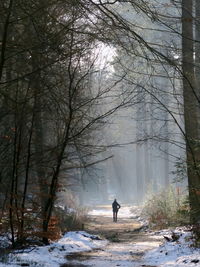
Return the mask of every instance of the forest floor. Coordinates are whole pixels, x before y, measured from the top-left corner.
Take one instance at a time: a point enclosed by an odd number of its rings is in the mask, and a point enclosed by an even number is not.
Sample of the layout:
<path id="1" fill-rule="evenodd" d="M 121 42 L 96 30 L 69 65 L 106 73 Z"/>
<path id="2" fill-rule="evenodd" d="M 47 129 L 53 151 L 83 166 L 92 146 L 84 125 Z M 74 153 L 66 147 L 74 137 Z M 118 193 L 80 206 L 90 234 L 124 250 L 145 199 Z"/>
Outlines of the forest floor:
<path id="1" fill-rule="evenodd" d="M 147 226 L 140 216 L 140 208 L 127 206 L 123 206 L 119 211 L 117 223 L 112 222 L 112 214 L 110 206 L 102 206 L 94 207 L 89 213 L 89 221 L 84 225 L 85 231 L 73 231 L 64 233 L 62 237 L 47 246 L 36 246 L 25 249 L 11 251 L 8 253 L 0 255 L 0 267 L 17 267 L 21 266 L 38 267 L 112 267 L 118 266 L 123 267 L 195 267 L 200 266 L 200 249 L 196 248 L 191 230 L 189 226 L 174 228 L 170 228 L 158 231 L 150 231 Z M 8 236 L 0 236 L 0 249 L 5 249 L 9 244 Z M 176 238 L 175 240 L 172 238 L 175 234 Z"/>
<path id="2" fill-rule="evenodd" d="M 107 267 L 122 266 L 126 267 L 131 266 L 154 266 L 152 265 L 147 265 L 144 263 L 142 258 L 145 254 L 148 251 L 159 246 L 163 241 L 163 235 L 155 238 L 155 234 L 151 234 L 148 232 L 142 231 L 143 227 L 140 222 L 139 222 L 131 216 L 131 214 L 126 212 L 127 208 L 122 208 L 119 212 L 118 216 L 118 220 L 116 223 L 112 221 L 112 212 L 110 207 L 104 206 L 95 207 L 95 213 L 90 214 L 89 218 L 89 222 L 85 226 L 85 231 L 91 234 L 99 235 L 100 237 L 105 238 L 109 240 L 108 244 L 104 247 L 90 251 L 84 252 L 73 253 L 66 256 L 67 262 L 66 264 L 62 265 L 62 267 L 70 267 L 74 266 L 79 267 L 90 266 L 94 266 L 98 267 L 102 266 Z"/>

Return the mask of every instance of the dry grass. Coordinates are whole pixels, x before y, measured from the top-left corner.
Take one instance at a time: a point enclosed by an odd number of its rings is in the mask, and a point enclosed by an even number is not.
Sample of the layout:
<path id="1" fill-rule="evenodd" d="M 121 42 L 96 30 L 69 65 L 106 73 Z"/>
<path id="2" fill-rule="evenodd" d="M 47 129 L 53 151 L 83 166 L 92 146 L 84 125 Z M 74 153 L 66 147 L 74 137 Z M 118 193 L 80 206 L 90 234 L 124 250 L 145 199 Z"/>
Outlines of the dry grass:
<path id="1" fill-rule="evenodd" d="M 171 226 L 176 226 L 185 225 L 189 223 L 189 206 L 187 202 L 187 197 L 185 194 L 178 192 L 174 188 L 170 187 L 165 190 L 161 191 L 161 192 L 154 195 L 147 201 L 144 207 L 142 214 L 144 216 L 148 219 L 149 223 L 150 228 L 161 229 Z"/>

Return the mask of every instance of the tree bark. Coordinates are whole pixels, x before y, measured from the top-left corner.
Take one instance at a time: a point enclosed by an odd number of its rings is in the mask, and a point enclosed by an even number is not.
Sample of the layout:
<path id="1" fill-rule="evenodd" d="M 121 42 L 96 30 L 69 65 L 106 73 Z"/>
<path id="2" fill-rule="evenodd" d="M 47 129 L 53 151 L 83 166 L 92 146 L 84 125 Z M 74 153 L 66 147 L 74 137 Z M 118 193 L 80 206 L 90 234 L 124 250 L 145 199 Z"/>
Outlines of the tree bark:
<path id="1" fill-rule="evenodd" d="M 0 64 L 0 80 L 2 79 L 3 71 L 5 60 L 5 55 L 7 44 L 8 33 L 8 29 L 10 21 L 10 17 L 12 13 L 13 4 L 13 0 L 10 0 L 6 19 L 4 26 L 2 39 L 1 46 Z"/>
<path id="2" fill-rule="evenodd" d="M 194 47 L 193 24 L 193 1 L 182 0 L 182 59 L 183 81 L 184 114 L 185 125 L 186 139 L 187 161 L 188 182 L 189 190 L 189 198 L 191 210 L 191 223 L 196 224 L 200 222 L 200 175 L 198 166 L 200 161 L 200 152 L 198 146 L 199 135 L 198 132 L 198 119 L 197 112 L 198 100 L 195 89 L 194 56 Z"/>
<path id="3" fill-rule="evenodd" d="M 196 86 L 196 92 L 198 99 L 199 102 L 200 98 L 200 1 L 198 0 L 196 0 L 195 3 L 195 75 L 196 83 L 195 88 Z M 200 104 L 198 104 L 197 109 L 198 121 L 200 121 Z M 198 126 L 198 133 L 200 136 L 200 123 Z"/>

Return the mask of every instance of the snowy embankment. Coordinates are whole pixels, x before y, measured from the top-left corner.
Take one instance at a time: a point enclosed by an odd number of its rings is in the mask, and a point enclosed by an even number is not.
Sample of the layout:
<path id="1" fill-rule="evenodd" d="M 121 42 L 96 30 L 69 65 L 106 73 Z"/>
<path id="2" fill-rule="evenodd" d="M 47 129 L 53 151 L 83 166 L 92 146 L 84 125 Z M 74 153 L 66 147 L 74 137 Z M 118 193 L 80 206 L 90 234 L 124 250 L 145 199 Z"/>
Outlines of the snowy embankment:
<path id="1" fill-rule="evenodd" d="M 144 258 L 145 263 L 149 265 L 163 267 L 163 266 L 168 267 L 189 267 L 200 266 L 200 249 L 194 247 L 194 243 L 191 231 L 185 227 L 177 228 L 173 231 L 168 230 L 164 230 L 153 233 L 157 236 L 163 236 L 163 239 L 165 239 L 164 243 L 157 248 L 148 252 L 147 253 Z M 177 240 L 173 240 L 172 236 L 175 236 Z"/>
<path id="2" fill-rule="evenodd" d="M 59 265 L 67 262 L 65 258 L 66 254 L 78 252 L 87 251 L 105 246 L 107 243 L 107 241 L 100 240 L 97 236 L 89 234 L 83 231 L 78 232 L 69 232 L 64 235 L 61 239 L 47 246 L 37 247 L 30 248 L 26 250 L 19 250 L 9 254 L 9 256 L 3 259 L 6 263 L 0 263 L 0 267 L 17 267 L 21 266 L 54 267 L 61 266 Z"/>

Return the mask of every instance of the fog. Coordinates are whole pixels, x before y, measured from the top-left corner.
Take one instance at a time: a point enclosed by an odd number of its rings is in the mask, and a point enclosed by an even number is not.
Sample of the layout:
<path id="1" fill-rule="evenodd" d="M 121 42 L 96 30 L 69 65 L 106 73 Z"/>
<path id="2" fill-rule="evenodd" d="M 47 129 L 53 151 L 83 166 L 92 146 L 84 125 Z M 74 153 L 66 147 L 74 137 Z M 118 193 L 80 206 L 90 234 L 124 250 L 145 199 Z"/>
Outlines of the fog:
<path id="1" fill-rule="evenodd" d="M 115 198 L 122 203 L 129 203 L 139 205 L 149 198 L 153 194 L 165 188 L 170 185 L 184 189 L 186 188 L 186 179 L 181 182 L 177 181 L 177 171 L 176 164 L 184 158 L 184 149 L 179 148 L 175 145 L 170 143 L 165 135 L 166 140 L 162 141 L 148 137 L 146 132 L 141 133 L 139 141 L 138 138 L 138 128 L 144 127 L 144 121 L 136 121 L 134 117 L 134 109 L 131 107 L 122 110 L 115 114 L 109 125 L 104 128 L 104 140 L 108 146 L 107 150 L 103 155 L 113 157 L 93 167 L 89 170 L 84 172 L 82 178 L 84 182 L 84 189 L 81 190 L 80 198 L 82 204 L 103 204 L 110 203 Z M 183 142 L 181 135 L 178 131 L 177 125 L 171 124 L 168 130 L 173 138 L 173 142 L 178 141 Z M 163 122 L 161 121 L 155 130 L 162 131 Z M 145 123 L 149 129 L 151 124 L 156 122 L 151 121 Z"/>
<path id="2" fill-rule="evenodd" d="M 154 62 L 154 55 L 144 47 L 136 42 L 132 44 L 123 34 L 120 38 L 121 44 L 116 47 L 100 45 L 101 51 L 94 51 L 101 58 L 96 62 L 100 69 L 93 77 L 93 91 L 97 92 L 100 87 L 106 88 L 116 83 L 108 98 L 104 98 L 99 109 L 110 109 L 113 104 L 124 99 L 128 102 L 106 119 L 106 124 L 98 134 L 100 136 L 97 144 L 107 148 L 98 156 L 98 160 L 109 159 L 83 170 L 79 170 L 79 180 L 73 188 L 79 196 L 80 203 L 87 204 L 95 204 L 110 203 L 115 198 L 124 203 L 142 204 L 151 195 L 170 186 L 185 190 L 187 185 L 184 172 L 179 172 L 178 166 L 183 166 L 185 159 L 185 142 L 182 133 L 184 129 L 181 92 L 182 88 L 180 75 L 173 66 L 169 66 L 164 62 Z M 170 55 L 178 60 L 178 56 L 171 47 L 180 47 L 180 39 L 169 32 L 163 34 L 164 26 L 153 22 L 148 18 L 141 17 L 129 6 L 124 5 L 119 14 L 132 23 L 142 37 L 149 42 L 157 43 L 163 55 Z M 140 30 L 136 25 L 148 27 L 144 30 Z M 176 14 L 177 10 L 172 8 L 172 13 Z M 145 49 L 145 57 L 142 56 Z M 115 94 L 119 94 L 118 99 Z M 118 82 L 123 77 L 125 78 Z"/>

